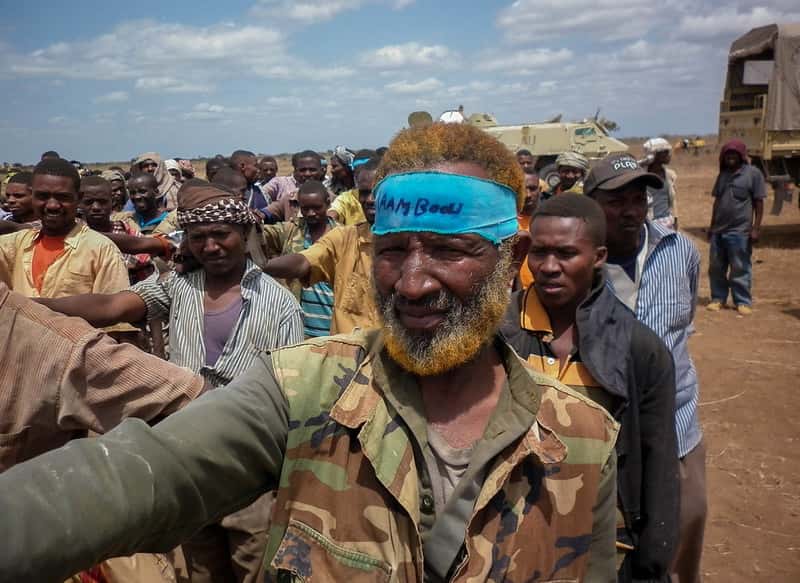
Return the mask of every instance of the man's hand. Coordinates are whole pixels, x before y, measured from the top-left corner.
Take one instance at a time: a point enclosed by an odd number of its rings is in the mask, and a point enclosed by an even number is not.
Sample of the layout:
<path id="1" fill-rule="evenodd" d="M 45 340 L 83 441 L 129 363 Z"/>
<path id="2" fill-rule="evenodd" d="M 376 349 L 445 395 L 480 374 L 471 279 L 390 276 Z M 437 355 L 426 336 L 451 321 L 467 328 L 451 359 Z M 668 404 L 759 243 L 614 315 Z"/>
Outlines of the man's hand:
<path id="1" fill-rule="evenodd" d="M 750 238 L 751 242 L 757 242 L 759 239 L 760 233 L 760 229 L 756 226 L 752 226 L 750 232 Z"/>

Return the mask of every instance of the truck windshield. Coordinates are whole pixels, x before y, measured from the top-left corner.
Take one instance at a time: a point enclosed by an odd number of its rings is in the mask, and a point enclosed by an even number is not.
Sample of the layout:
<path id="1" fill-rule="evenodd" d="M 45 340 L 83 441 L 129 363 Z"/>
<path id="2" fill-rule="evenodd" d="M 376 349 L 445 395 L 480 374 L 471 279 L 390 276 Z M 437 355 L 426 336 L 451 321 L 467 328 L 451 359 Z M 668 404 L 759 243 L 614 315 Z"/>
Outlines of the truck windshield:
<path id="1" fill-rule="evenodd" d="M 596 135 L 595 129 L 591 127 L 580 127 L 576 128 L 574 132 L 576 136 L 591 136 Z"/>

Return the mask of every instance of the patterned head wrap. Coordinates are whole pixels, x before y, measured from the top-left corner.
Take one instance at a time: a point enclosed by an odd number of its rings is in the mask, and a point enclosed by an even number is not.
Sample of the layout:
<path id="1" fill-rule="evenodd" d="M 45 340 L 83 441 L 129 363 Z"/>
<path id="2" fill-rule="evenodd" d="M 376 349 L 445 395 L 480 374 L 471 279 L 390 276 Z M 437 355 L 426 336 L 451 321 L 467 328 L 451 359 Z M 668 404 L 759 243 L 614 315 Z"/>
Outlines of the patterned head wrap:
<path id="1" fill-rule="evenodd" d="M 556 160 L 556 166 L 563 166 L 580 169 L 584 172 L 587 172 L 589 168 L 589 163 L 587 158 L 578 152 L 567 151 L 559 155 Z"/>
<path id="2" fill-rule="evenodd" d="M 342 165 L 352 168 L 353 162 L 355 157 L 354 153 L 349 150 L 343 146 L 337 146 L 334 150 L 334 156 L 339 159 Z"/>
<path id="3" fill-rule="evenodd" d="M 244 225 L 255 225 L 258 221 L 245 202 L 239 195 L 218 184 L 212 184 L 200 179 L 190 179 L 184 183 L 178 192 L 177 220 L 182 229 L 191 224 L 220 222 Z"/>

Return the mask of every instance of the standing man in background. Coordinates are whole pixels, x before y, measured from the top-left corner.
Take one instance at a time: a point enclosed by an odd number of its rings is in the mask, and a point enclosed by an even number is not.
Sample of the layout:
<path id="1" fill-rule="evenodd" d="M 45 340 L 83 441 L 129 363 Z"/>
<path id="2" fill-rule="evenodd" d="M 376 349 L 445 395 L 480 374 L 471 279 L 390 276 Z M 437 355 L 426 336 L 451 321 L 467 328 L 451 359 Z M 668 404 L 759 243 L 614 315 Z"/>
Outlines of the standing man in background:
<path id="1" fill-rule="evenodd" d="M 708 232 L 710 243 L 709 277 L 711 290 L 711 300 L 706 309 L 717 312 L 725 306 L 729 292 L 740 315 L 746 316 L 752 314 L 752 266 L 751 262 L 752 244 L 758 241 L 763 214 L 763 202 L 766 197 L 766 186 L 762 173 L 749 163 L 745 144 L 738 140 L 731 140 L 722 147 L 720 154 L 720 171 L 712 191 L 714 199 L 711 223 Z"/>
<path id="2" fill-rule="evenodd" d="M 677 175 L 675 171 L 667 167 L 671 160 L 672 148 L 668 141 L 662 138 L 650 138 L 643 145 L 646 156 L 643 166 L 651 173 L 661 178 L 664 185 L 660 188 L 647 187 L 648 203 L 648 218 L 670 229 L 677 229 L 676 200 L 676 192 L 675 187 Z"/>

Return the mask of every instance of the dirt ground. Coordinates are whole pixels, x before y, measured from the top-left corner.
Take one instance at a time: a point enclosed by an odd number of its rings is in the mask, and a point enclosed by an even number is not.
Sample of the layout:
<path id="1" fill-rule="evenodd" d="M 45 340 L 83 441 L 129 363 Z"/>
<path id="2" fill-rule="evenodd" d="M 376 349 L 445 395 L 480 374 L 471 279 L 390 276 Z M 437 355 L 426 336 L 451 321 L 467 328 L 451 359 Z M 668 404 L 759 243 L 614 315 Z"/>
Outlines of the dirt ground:
<path id="1" fill-rule="evenodd" d="M 700 298 L 691 350 L 700 376 L 700 414 L 707 447 L 707 476 L 709 507 L 703 562 L 704 580 L 712 582 L 745 581 L 800 582 L 800 390 L 800 213 L 797 206 L 797 194 L 779 216 L 771 216 L 772 192 L 766 202 L 761 240 L 754 249 L 754 314 L 743 318 L 732 310 L 710 313 L 704 307 L 708 300 L 708 245 L 705 234 L 713 204 L 709 195 L 717 170 L 716 155 L 709 150 L 699 156 L 679 152 L 673 156 L 673 167 L 678 173 L 678 211 L 681 229 L 698 246 L 702 258 Z"/>

